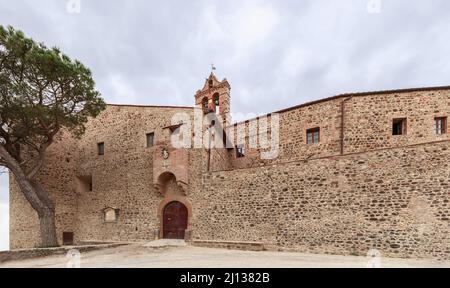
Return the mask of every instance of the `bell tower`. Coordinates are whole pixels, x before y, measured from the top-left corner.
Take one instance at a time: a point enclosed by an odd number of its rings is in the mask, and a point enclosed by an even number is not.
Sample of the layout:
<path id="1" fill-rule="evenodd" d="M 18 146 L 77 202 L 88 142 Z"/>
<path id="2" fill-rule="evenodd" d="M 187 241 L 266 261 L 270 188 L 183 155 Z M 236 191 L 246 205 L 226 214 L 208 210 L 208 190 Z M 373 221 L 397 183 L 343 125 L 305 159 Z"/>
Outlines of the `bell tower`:
<path id="1" fill-rule="evenodd" d="M 197 91 L 195 95 L 195 106 L 201 108 L 204 114 L 215 113 L 218 119 L 221 119 L 222 125 L 226 126 L 230 124 L 230 95 L 231 87 L 226 79 L 219 81 L 215 75 L 213 71 L 206 80 L 204 85 L 202 89 Z"/>

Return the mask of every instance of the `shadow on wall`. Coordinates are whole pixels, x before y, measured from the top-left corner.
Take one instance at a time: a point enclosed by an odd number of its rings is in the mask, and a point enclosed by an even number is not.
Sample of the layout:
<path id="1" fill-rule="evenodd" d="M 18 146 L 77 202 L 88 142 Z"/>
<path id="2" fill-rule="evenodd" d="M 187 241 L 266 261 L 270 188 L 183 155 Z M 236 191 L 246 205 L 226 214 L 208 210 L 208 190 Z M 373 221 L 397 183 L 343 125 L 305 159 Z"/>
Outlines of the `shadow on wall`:
<path id="1" fill-rule="evenodd" d="M 0 174 L 0 251 L 9 250 L 9 183 L 8 174 Z"/>

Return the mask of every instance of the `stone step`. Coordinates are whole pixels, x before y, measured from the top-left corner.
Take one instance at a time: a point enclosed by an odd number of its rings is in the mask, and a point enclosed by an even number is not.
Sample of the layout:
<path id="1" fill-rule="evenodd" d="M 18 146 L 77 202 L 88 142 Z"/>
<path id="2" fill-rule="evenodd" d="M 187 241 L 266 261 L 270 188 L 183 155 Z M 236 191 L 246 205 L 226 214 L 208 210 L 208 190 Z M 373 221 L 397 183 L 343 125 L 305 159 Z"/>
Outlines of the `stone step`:
<path id="1" fill-rule="evenodd" d="M 225 241 L 203 240 L 195 240 L 190 242 L 191 245 L 194 246 L 210 248 L 218 248 L 234 250 L 258 251 L 262 251 L 266 250 L 263 242 L 253 242 L 231 241 Z"/>
<path id="2" fill-rule="evenodd" d="M 187 246 L 186 242 L 184 240 L 172 239 L 161 239 L 153 241 L 147 243 L 142 246 L 152 248 L 173 247 L 182 247 Z"/>

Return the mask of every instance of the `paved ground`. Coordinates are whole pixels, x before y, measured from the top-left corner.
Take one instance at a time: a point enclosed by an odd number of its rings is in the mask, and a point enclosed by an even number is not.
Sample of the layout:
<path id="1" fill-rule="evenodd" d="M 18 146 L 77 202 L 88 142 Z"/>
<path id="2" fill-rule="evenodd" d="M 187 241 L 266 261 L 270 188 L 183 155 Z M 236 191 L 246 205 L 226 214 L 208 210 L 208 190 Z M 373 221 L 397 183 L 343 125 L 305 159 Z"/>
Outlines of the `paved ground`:
<path id="1" fill-rule="evenodd" d="M 81 254 L 81 268 L 102 267 L 112 268 L 121 267 L 176 268 L 287 268 L 320 267 L 349 267 L 366 268 L 368 261 L 367 257 L 343 256 L 315 255 L 298 253 L 264 252 L 250 252 L 203 248 L 186 246 L 174 247 L 145 247 L 137 244 Z M 0 268 L 15 267 L 53 268 L 66 267 L 68 260 L 66 256 L 59 255 L 44 258 L 25 260 L 0 264 Z M 381 267 L 450 267 L 450 262 L 445 263 L 431 260 L 393 259 L 381 258 Z"/>

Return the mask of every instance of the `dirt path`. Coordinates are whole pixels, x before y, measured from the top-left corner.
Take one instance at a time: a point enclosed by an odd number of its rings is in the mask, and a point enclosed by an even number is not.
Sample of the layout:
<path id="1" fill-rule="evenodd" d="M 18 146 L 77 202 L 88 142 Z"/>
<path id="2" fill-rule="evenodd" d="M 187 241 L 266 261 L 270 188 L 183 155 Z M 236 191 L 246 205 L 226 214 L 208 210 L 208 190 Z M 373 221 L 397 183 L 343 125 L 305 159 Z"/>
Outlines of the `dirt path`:
<path id="1" fill-rule="evenodd" d="M 338 267 L 351 267 L 362 268 L 366 267 L 369 259 L 365 257 L 322 255 L 295 253 L 267 252 L 252 252 L 192 247 L 149 248 L 138 245 L 130 245 L 121 247 L 82 254 L 80 264 L 82 268 L 103 267 L 137 267 L 160 268 L 267 268 Z M 61 255 L 42 258 L 11 262 L 0 264 L 0 268 L 11 267 L 28 267 L 41 268 L 48 267 L 53 268 L 66 267 L 68 260 L 66 256 Z M 450 262 L 440 262 L 432 260 L 398 259 L 381 258 L 381 267 L 450 267 Z"/>

